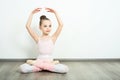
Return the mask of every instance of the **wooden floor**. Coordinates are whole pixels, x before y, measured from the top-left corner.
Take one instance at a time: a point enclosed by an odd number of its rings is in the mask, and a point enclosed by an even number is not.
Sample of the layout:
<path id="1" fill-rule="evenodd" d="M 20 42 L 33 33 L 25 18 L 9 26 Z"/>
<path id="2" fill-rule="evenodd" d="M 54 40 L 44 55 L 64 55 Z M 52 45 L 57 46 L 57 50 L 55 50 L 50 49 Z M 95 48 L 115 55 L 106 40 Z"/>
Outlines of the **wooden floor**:
<path id="1" fill-rule="evenodd" d="M 68 73 L 66 74 L 62 74 L 47 72 L 30 73 L 28 74 L 22 74 L 17 71 L 19 66 L 20 65 L 24 62 L 7 62 L 1 61 L 0 64 L 0 80 L 120 80 L 120 62 L 118 61 L 84 61 L 68 62 L 69 61 L 65 62 L 60 62 L 67 65 L 68 65 L 69 69 L 70 69 Z"/>

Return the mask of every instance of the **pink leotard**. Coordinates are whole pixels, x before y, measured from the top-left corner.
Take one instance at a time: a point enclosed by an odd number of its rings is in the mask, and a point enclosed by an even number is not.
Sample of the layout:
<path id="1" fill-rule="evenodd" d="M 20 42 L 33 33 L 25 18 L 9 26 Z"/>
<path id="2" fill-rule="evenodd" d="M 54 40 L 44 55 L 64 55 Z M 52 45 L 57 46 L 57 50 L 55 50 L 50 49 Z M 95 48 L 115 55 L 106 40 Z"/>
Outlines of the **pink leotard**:
<path id="1" fill-rule="evenodd" d="M 47 59 L 45 58 L 49 59 L 52 58 L 52 54 L 54 46 L 54 44 L 51 37 L 47 37 L 49 38 L 40 38 L 38 42 L 38 44 L 39 54 L 38 59 Z"/>
<path id="2" fill-rule="evenodd" d="M 46 69 L 44 70 L 48 69 L 46 70 L 52 69 L 52 68 L 54 64 L 50 62 L 53 61 L 52 54 L 54 46 L 54 44 L 51 38 L 50 37 L 48 38 L 40 38 L 38 42 L 39 56 L 38 56 L 36 61 L 34 65 L 35 66 L 39 68 Z"/>

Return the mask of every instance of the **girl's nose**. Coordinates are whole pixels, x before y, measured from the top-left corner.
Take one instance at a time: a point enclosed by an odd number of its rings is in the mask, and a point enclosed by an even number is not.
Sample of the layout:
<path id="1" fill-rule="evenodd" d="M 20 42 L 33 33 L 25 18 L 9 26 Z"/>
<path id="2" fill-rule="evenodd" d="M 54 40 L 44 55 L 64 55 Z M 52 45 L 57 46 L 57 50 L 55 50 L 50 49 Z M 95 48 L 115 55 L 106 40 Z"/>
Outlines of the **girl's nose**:
<path id="1" fill-rule="evenodd" d="M 48 27 L 47 25 L 47 29 L 50 29 L 49 25 Z"/>

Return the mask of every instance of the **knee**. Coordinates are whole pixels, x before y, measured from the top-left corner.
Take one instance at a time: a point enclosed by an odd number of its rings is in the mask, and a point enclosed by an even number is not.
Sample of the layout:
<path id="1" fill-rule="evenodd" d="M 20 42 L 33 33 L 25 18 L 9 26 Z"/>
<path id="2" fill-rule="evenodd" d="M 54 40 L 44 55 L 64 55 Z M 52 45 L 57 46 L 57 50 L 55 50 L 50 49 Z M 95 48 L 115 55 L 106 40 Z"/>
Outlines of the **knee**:
<path id="1" fill-rule="evenodd" d="M 64 65 L 63 69 L 60 71 L 63 73 L 67 73 L 69 70 L 68 66 Z"/>
<path id="2" fill-rule="evenodd" d="M 29 64 L 23 63 L 25 64 L 20 65 L 19 70 L 21 73 L 25 73 L 32 72 L 32 69 Z"/>
<path id="3" fill-rule="evenodd" d="M 58 64 L 57 66 L 56 64 L 55 71 L 55 72 L 62 73 L 67 73 L 69 70 L 68 66 L 62 64 Z"/>

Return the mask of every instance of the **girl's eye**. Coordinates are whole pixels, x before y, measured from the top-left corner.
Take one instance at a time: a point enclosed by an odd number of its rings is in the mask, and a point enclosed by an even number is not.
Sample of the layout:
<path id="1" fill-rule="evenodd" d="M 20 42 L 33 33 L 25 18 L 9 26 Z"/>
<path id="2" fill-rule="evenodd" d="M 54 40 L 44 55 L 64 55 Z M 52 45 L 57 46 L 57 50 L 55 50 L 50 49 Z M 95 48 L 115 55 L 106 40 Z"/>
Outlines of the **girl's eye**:
<path id="1" fill-rule="evenodd" d="M 45 24 L 44 27 L 47 27 Z"/>
<path id="2" fill-rule="evenodd" d="M 48 26 L 51 27 L 51 25 Z"/>

